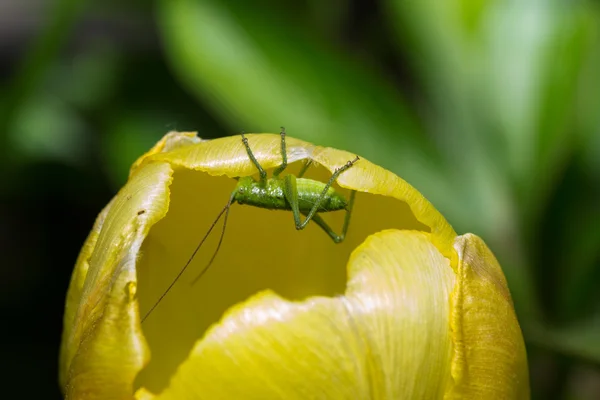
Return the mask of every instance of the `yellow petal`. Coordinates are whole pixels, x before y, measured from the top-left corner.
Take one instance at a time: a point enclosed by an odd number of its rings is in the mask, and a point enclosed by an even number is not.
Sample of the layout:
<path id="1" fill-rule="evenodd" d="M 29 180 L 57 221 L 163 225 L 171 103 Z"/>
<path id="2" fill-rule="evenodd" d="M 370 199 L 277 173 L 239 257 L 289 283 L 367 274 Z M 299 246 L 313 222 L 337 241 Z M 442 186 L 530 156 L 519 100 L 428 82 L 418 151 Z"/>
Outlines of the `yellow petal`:
<path id="1" fill-rule="evenodd" d="M 171 170 L 167 164 L 151 164 L 135 175 L 101 213 L 79 256 L 67 297 L 60 363 L 60 379 L 67 398 L 105 399 L 131 396 L 134 378 L 149 359 L 149 355 L 139 321 L 139 305 L 135 297 L 137 284 L 136 267 L 139 249 L 150 227 L 166 214 L 168 202 L 167 184 L 171 179 Z"/>
<path id="2" fill-rule="evenodd" d="M 316 295 L 334 296 L 345 291 L 346 281 L 345 266 L 352 251 L 371 234 L 388 228 L 411 229 L 429 232 L 443 255 L 453 253 L 454 231 L 434 208 L 415 190 L 395 175 L 363 159 L 340 177 L 340 186 L 359 190 L 347 239 L 341 244 L 335 244 L 317 227 L 311 224 L 303 231 L 296 231 L 291 213 L 270 211 L 246 206 L 233 205 L 222 249 L 210 271 L 193 287 L 189 283 L 206 264 L 215 248 L 219 232 L 215 232 L 204 245 L 182 280 L 161 303 L 144 325 L 144 332 L 152 351 L 152 363 L 143 371 L 138 383 L 158 392 L 168 384 L 168 379 L 189 353 L 196 340 L 232 306 L 265 289 L 270 289 L 288 299 L 299 300 Z M 146 157 L 139 167 L 159 162 L 168 162 L 175 170 L 173 182 L 169 189 L 171 202 L 168 216 L 152 228 L 144 244 L 138 268 L 140 280 L 140 302 L 143 314 L 149 309 L 186 262 L 193 250 L 226 202 L 236 182 L 220 175 L 232 177 L 256 174 L 256 168 L 249 160 L 245 149 L 238 136 L 201 143 Z M 326 149 L 288 137 L 288 159 L 290 164 L 308 157 L 320 162 L 308 171 L 308 176 L 323 181 L 329 179 L 332 171 L 354 158 L 355 154 L 333 149 Z M 279 135 L 247 135 L 254 154 L 265 169 L 273 169 L 281 163 L 281 144 Z M 344 214 L 324 216 L 336 230 L 342 226 Z M 290 172 L 298 171 L 301 165 L 297 162 L 289 167 Z"/>
<path id="3" fill-rule="evenodd" d="M 210 271 L 193 287 L 189 283 L 210 258 L 218 240 L 218 231 L 212 234 L 180 280 L 141 327 L 139 315 L 147 312 L 177 275 L 228 198 L 236 183 L 231 177 L 257 174 L 238 136 L 203 142 L 188 133 L 170 133 L 132 166 L 129 181 L 100 215 L 78 259 L 68 294 L 61 354 L 61 383 L 67 398 L 128 398 L 136 391 L 137 399 L 153 399 L 153 393 L 180 398 L 219 398 L 207 394 L 212 381 L 230 382 L 230 392 L 267 389 L 273 394 L 299 390 L 324 390 L 316 373 L 306 377 L 304 385 L 296 385 L 298 377 L 283 367 L 296 364 L 310 371 L 338 369 L 340 387 L 329 386 L 326 393 L 345 398 L 355 390 L 380 396 L 427 398 L 479 390 L 470 370 L 470 358 L 479 359 L 469 325 L 479 308 L 463 305 L 471 280 L 462 282 L 465 263 L 459 263 L 453 229 L 420 193 L 395 175 L 363 159 L 339 177 L 338 186 L 359 191 L 348 234 L 343 244 L 334 244 L 314 223 L 296 232 L 290 212 L 276 212 L 245 206 L 233 205 L 222 249 Z M 292 174 L 300 169 L 299 161 L 308 158 L 317 162 L 307 176 L 325 182 L 337 168 L 354 158 L 353 154 L 288 138 L 289 170 Z M 257 159 L 266 170 L 275 168 L 281 161 L 279 134 L 247 135 Z M 493 308 L 498 287 L 491 288 L 476 294 Z M 324 216 L 336 231 L 342 225 L 343 212 Z M 516 322 L 511 304 L 498 303 L 509 316 L 501 322 Z M 280 360 L 276 370 L 257 365 L 263 360 Z M 204 332 L 225 314 L 229 315 L 200 342 Z M 258 385 L 256 375 L 263 370 L 263 379 L 274 376 L 269 385 Z M 499 369 L 507 373 L 526 362 L 520 361 Z M 261 324 L 248 316 L 264 315 L 272 317 Z M 522 340 L 515 326 L 511 340 Z M 522 370 L 511 371 L 522 379 Z M 492 276 L 503 278 L 499 269 Z M 240 371 L 242 360 L 249 367 Z M 232 362 L 231 353 L 241 356 Z"/>
<path id="4" fill-rule="evenodd" d="M 313 398 L 336 399 L 382 399 L 403 398 L 418 399 L 441 398 L 448 383 L 451 357 L 450 312 L 449 296 L 456 279 L 449 263 L 431 243 L 425 233 L 390 230 L 373 235 L 353 253 L 348 266 L 349 283 L 346 295 L 334 298 L 315 297 L 302 302 L 289 302 L 270 292 L 265 292 L 230 310 L 219 325 L 210 330 L 205 339 L 197 343 L 189 357 L 181 366 L 168 387 L 157 399 L 302 399 Z"/>
<path id="5" fill-rule="evenodd" d="M 456 238 L 455 246 L 460 260 L 458 269 L 459 281 L 454 294 L 452 329 L 454 333 L 454 355 L 452 373 L 456 385 L 449 397 L 464 399 L 529 399 L 529 385 L 526 352 L 521 332 L 504 275 L 495 257 L 480 238 L 470 233 Z"/>

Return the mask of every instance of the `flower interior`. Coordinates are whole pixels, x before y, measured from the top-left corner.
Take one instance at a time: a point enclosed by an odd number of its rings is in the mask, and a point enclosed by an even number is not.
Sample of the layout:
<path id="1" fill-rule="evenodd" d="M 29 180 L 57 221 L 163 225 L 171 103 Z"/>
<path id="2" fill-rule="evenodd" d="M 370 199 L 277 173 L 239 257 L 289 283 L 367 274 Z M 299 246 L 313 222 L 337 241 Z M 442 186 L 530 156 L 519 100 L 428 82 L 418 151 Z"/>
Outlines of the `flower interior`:
<path id="1" fill-rule="evenodd" d="M 311 296 L 343 296 L 346 286 L 346 264 L 352 251 L 370 235 L 385 229 L 399 229 L 429 232 L 430 228 L 418 221 L 407 204 L 391 197 L 358 192 L 346 238 L 338 245 L 315 223 L 309 223 L 305 230 L 296 231 L 292 211 L 276 211 L 236 204 L 232 205 L 221 249 L 209 270 L 194 285 L 190 284 L 208 263 L 217 247 L 224 220 L 219 221 L 183 275 L 143 323 L 142 327 L 151 352 L 151 361 L 138 376 L 135 387 L 144 387 L 156 393 L 165 387 L 179 364 L 186 359 L 196 341 L 200 340 L 211 325 L 218 323 L 229 308 L 262 291 L 269 290 L 288 300 L 302 301 Z M 138 292 L 141 316 L 145 315 L 184 266 L 229 198 L 236 185 L 236 180 L 223 176 L 211 176 L 207 173 L 185 169 L 175 169 L 170 189 L 170 203 L 167 215 L 152 227 L 142 247 L 138 262 Z M 345 211 L 320 214 L 337 234 L 341 232 Z M 326 182 L 332 174 L 327 169 L 314 163 L 304 177 Z M 297 174 L 303 162 L 293 162 L 282 175 Z M 350 191 L 334 184 L 335 189 L 348 196 Z"/>

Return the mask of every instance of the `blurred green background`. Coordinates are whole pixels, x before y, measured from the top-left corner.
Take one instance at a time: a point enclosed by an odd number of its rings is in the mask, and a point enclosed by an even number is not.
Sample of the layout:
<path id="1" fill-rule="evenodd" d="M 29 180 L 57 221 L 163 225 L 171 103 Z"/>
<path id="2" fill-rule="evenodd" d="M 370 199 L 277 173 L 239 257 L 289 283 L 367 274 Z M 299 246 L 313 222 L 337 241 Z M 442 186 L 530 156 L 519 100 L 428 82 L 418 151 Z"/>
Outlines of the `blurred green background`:
<path id="1" fill-rule="evenodd" d="M 460 233 L 473 232 L 483 237 L 499 258 L 508 279 L 527 344 L 533 399 L 600 399 L 600 1 L 515 0 L 342 0 L 252 1 L 182 0 L 85 2 L 80 0 L 1 0 L 0 9 L 0 241 L 2 261 L 0 272 L 3 347 L 0 370 L 5 398 L 58 398 L 57 365 L 64 297 L 74 260 L 98 212 L 125 181 L 129 164 L 169 130 L 197 130 L 204 139 L 246 132 L 277 132 L 282 124 L 292 136 L 360 154 L 402 176 L 433 202 Z"/>

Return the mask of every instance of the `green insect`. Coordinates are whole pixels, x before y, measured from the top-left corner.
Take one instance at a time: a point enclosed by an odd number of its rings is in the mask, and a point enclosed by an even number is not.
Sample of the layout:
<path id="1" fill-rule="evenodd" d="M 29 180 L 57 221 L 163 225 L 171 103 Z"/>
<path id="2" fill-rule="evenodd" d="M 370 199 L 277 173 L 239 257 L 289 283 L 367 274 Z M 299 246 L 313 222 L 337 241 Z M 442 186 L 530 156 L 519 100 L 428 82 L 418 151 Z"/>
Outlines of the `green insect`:
<path id="1" fill-rule="evenodd" d="M 259 173 L 259 180 L 249 177 L 237 178 L 238 182 L 227 204 L 219 214 L 184 266 L 175 278 L 142 319 L 143 323 L 184 273 L 221 217 L 225 214 L 222 232 L 216 249 L 208 264 L 192 282 L 192 285 L 203 276 L 212 264 L 222 244 L 230 208 L 234 202 L 272 210 L 284 210 L 292 212 L 297 231 L 304 229 L 310 221 L 315 222 L 336 243 L 342 242 L 346 236 L 356 193 L 352 190 L 348 199 L 331 187 L 341 173 L 350 168 L 359 160 L 358 156 L 334 171 L 327 183 L 322 182 L 302 177 L 312 162 L 306 162 L 297 177 L 292 174 L 280 176 L 287 166 L 286 133 L 282 126 L 281 134 L 281 147 L 282 163 L 274 171 L 271 178 L 267 178 L 267 174 L 255 157 L 245 136 L 241 134 L 242 142 L 251 161 L 256 167 Z M 346 210 L 345 217 L 341 233 L 337 235 L 318 213 Z M 306 216 L 303 222 L 301 215 Z"/>

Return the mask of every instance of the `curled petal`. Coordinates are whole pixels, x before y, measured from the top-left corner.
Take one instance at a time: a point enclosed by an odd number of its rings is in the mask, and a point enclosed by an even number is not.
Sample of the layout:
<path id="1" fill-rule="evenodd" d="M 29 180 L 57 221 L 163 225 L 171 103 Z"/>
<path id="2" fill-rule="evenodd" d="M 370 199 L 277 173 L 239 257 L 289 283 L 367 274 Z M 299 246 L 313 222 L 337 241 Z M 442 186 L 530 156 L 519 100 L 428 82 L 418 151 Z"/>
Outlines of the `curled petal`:
<path id="1" fill-rule="evenodd" d="M 353 253 L 348 265 L 349 285 L 345 295 L 333 298 L 315 297 L 302 302 L 287 301 L 271 292 L 264 292 L 231 309 L 219 324 L 210 330 L 205 338 L 197 342 L 188 358 L 180 367 L 166 390 L 155 399 L 261 399 L 276 398 L 297 399 L 316 398 L 339 399 L 374 398 L 400 398 L 423 399 L 442 397 L 448 383 L 451 356 L 450 313 L 449 297 L 456 280 L 448 262 L 431 243 L 427 235 L 416 232 L 390 230 L 373 235 Z"/>
<path id="2" fill-rule="evenodd" d="M 452 328 L 454 335 L 454 351 L 452 375 L 456 385 L 451 393 L 453 398 L 469 398 L 528 399 L 530 395 L 526 352 L 522 335 L 504 275 L 495 257 L 480 238 L 470 233 L 456 238 L 455 247 L 459 256 L 458 272 L 459 282 L 453 297 Z"/>
<path id="3" fill-rule="evenodd" d="M 136 266 L 139 249 L 150 227 L 165 215 L 168 196 L 165 183 L 170 182 L 172 174 L 167 164 L 152 164 L 135 174 L 99 216 L 79 256 L 68 292 L 60 359 L 60 379 L 67 398 L 103 399 L 130 396 L 133 391 L 133 381 L 139 370 L 149 361 L 149 354 L 139 321 L 139 305 L 136 296 L 137 285 Z"/>

